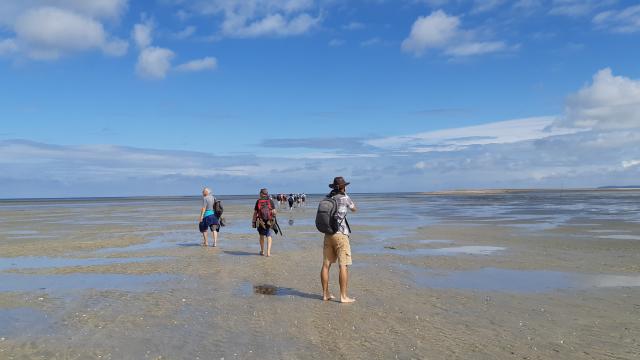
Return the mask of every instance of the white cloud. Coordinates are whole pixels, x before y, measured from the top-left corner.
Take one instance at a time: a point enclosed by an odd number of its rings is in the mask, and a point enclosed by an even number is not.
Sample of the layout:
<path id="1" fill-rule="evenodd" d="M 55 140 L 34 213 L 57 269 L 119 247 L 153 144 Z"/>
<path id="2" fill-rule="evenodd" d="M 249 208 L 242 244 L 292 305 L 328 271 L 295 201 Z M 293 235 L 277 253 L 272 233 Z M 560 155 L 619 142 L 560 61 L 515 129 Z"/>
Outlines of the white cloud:
<path id="1" fill-rule="evenodd" d="M 0 1 L 0 23 L 12 29 L 16 20 L 27 11 L 43 7 L 53 7 L 66 10 L 95 19 L 116 20 L 121 16 L 127 7 L 128 0 L 30 0 L 8 0 L 4 1 Z"/>
<path id="2" fill-rule="evenodd" d="M 196 27 L 194 26 L 187 26 L 187 27 L 180 31 L 173 34 L 173 38 L 178 39 L 184 39 L 188 38 L 193 35 L 196 31 Z"/>
<path id="3" fill-rule="evenodd" d="M 95 49 L 100 49 L 108 55 L 122 55 L 126 50 L 125 42 L 118 39 L 109 39 L 101 23 L 93 19 L 74 12 L 52 7 L 42 7 L 28 10 L 17 19 L 15 25 L 16 41 L 19 47 L 24 49 L 31 58 L 38 59 L 55 59 L 67 53 Z"/>
<path id="4" fill-rule="evenodd" d="M 0 3 L 0 24 L 14 34 L 14 38 L 10 39 L 11 54 L 21 55 L 40 60 L 52 60 L 76 52 L 96 50 L 100 50 L 107 55 L 116 56 L 123 56 L 126 52 L 129 45 L 126 41 L 112 37 L 105 29 L 102 20 L 110 20 L 117 19 L 126 7 L 126 0 L 101 0 L 91 1 L 69 0 L 26 0 L 22 1 L 7 1 Z M 5 47 L 9 47 L 9 43 L 5 42 Z"/>
<path id="5" fill-rule="evenodd" d="M 367 47 L 377 45 L 381 43 L 383 41 L 378 37 L 373 37 L 361 42 L 360 45 L 364 47 Z"/>
<path id="6" fill-rule="evenodd" d="M 623 168 L 629 168 L 640 165 L 640 160 L 629 160 L 627 161 L 623 161 L 622 164 Z"/>
<path id="7" fill-rule="evenodd" d="M 640 5 L 634 5 L 621 10 L 611 10 L 602 12 L 598 14 L 593 18 L 593 22 L 597 27 L 607 29 L 613 32 L 624 33 L 632 33 L 640 31 Z"/>
<path id="8" fill-rule="evenodd" d="M 466 43 L 450 47 L 445 50 L 445 53 L 450 55 L 459 57 L 466 56 L 478 55 L 500 51 L 505 50 L 507 47 L 505 43 L 501 41 L 494 41 L 492 42 L 480 42 Z"/>
<path id="9" fill-rule="evenodd" d="M 207 70 L 214 70 L 217 66 L 217 59 L 214 57 L 207 57 L 200 59 L 196 59 L 179 65 L 174 68 L 172 66 L 172 62 L 176 55 L 173 51 L 167 48 L 152 46 L 154 24 L 152 20 L 143 18 L 145 22 L 135 24 L 131 35 L 140 51 L 136 65 L 136 73 L 143 78 L 152 79 L 162 79 L 166 77 L 169 71 L 173 69 L 180 72 L 195 72 Z M 190 26 L 178 34 L 178 38 L 183 38 L 189 36 L 195 31 L 195 27 Z"/>
<path id="10" fill-rule="evenodd" d="M 337 47 L 341 46 L 345 44 L 345 41 L 342 39 L 333 39 L 329 41 L 328 45 L 331 47 Z"/>
<path id="11" fill-rule="evenodd" d="M 473 145 L 506 144 L 539 139 L 554 136 L 572 134 L 578 131 L 574 129 L 560 128 L 549 129 L 556 119 L 555 117 L 536 117 L 496 122 L 473 126 L 432 131 L 402 136 L 396 136 L 370 140 L 366 144 L 383 149 L 416 152 L 445 152 L 461 150 Z"/>
<path id="12" fill-rule="evenodd" d="M 343 29 L 352 31 L 355 30 L 360 30 L 366 27 L 365 26 L 363 23 L 355 21 L 353 21 L 341 27 L 343 28 Z"/>
<path id="13" fill-rule="evenodd" d="M 228 23 L 223 29 L 225 35 L 232 37 L 245 38 L 249 38 L 265 36 L 284 36 L 299 35 L 305 33 L 320 22 L 320 18 L 314 18 L 307 14 L 302 14 L 292 18 L 288 19 L 284 16 L 280 14 L 272 14 L 253 22 L 247 23 Z"/>
<path id="14" fill-rule="evenodd" d="M 79 196 L 79 188 L 97 190 L 93 195 L 105 195 L 105 187 L 111 189 L 113 195 L 129 194 L 139 184 L 135 194 L 149 194 L 149 184 L 160 184 L 155 193 L 168 194 L 168 184 L 174 184 L 173 191 L 184 194 L 184 189 L 198 188 L 209 177 L 225 180 L 220 183 L 233 185 L 236 192 L 248 192 L 260 185 L 315 187 L 321 178 L 337 172 L 349 178 L 360 191 L 387 191 L 391 190 L 420 191 L 442 188 L 551 187 L 555 186 L 576 187 L 637 184 L 640 177 L 640 125 L 637 119 L 620 125 L 618 107 L 636 99 L 639 80 L 613 76 L 607 68 L 595 74 L 593 82 L 567 98 L 567 113 L 560 116 L 535 117 L 375 139 L 316 138 L 266 141 L 260 157 L 251 156 L 147 149 L 136 149 L 105 145 L 81 146 L 59 146 L 20 141 L 0 141 L 0 195 L 15 196 L 26 194 L 34 187 L 53 194 L 52 185 L 72 196 Z M 584 124 L 566 120 L 575 111 L 593 116 L 592 105 L 599 109 L 597 121 Z M 287 174 L 293 183 L 283 184 L 281 174 Z M 267 154 L 281 143 L 282 153 Z M 301 148 L 322 150 L 302 151 Z"/>
<path id="15" fill-rule="evenodd" d="M 458 17 L 448 15 L 441 10 L 437 10 L 429 15 L 419 17 L 412 26 L 409 37 L 402 42 L 402 50 L 420 55 L 430 48 L 439 48 L 444 46 L 457 35 L 460 22 Z"/>
<path id="16" fill-rule="evenodd" d="M 189 72 L 193 72 L 207 70 L 214 70 L 217 66 L 217 62 L 216 58 L 212 57 L 206 57 L 202 59 L 193 60 L 182 64 L 176 67 L 177 71 Z"/>
<path id="17" fill-rule="evenodd" d="M 135 24 L 132 33 L 132 37 L 139 49 L 143 49 L 151 45 L 152 39 L 153 23 L 150 21 L 146 21 L 145 23 L 141 23 Z"/>
<path id="18" fill-rule="evenodd" d="M 2 39 L 4 40 L 0 40 L 0 56 L 14 53 L 18 51 L 18 48 L 15 40 L 13 39 Z"/>
<path id="19" fill-rule="evenodd" d="M 640 129 L 640 80 L 619 76 L 613 76 L 611 69 L 606 68 L 597 72 L 593 77 L 592 83 L 567 98 L 565 116 L 557 122 L 562 126 L 571 126 L 583 128 L 614 129 Z"/>
<path id="20" fill-rule="evenodd" d="M 576 17 L 585 16 L 590 14 L 597 9 L 608 6 L 615 3 L 617 0 L 553 0 L 551 10 L 550 8 L 549 14 L 556 15 L 560 15 L 572 17 Z"/>
<path id="21" fill-rule="evenodd" d="M 192 10 L 203 15 L 224 15 L 220 29 L 220 34 L 227 37 L 246 38 L 269 36 L 292 36 L 304 34 L 320 24 L 323 18 L 319 15 L 315 16 L 308 11 L 315 9 L 318 5 L 312 0 L 201 0 L 193 2 L 190 6 Z"/>
<path id="22" fill-rule="evenodd" d="M 437 10 L 426 16 L 422 16 L 417 19 L 412 26 L 409 36 L 402 43 L 401 47 L 403 51 L 414 54 L 416 56 L 422 56 L 430 49 L 443 51 L 444 54 L 455 57 L 461 57 L 485 54 L 504 50 L 509 47 L 502 41 L 479 41 L 474 39 L 477 37 L 476 31 L 472 30 L 465 30 L 461 29 L 461 21 L 459 17 L 448 15 L 443 10 Z"/>
<path id="23" fill-rule="evenodd" d="M 502 5 L 507 1 L 505 0 L 474 0 L 474 5 L 472 11 L 474 13 L 481 13 L 490 11 L 495 9 Z"/>
<path id="24" fill-rule="evenodd" d="M 141 76 L 146 78 L 157 79 L 165 78 L 167 73 L 171 68 L 171 61 L 175 56 L 174 52 L 166 48 L 154 47 L 149 47 L 144 49 L 140 52 L 136 66 L 136 72 Z"/>

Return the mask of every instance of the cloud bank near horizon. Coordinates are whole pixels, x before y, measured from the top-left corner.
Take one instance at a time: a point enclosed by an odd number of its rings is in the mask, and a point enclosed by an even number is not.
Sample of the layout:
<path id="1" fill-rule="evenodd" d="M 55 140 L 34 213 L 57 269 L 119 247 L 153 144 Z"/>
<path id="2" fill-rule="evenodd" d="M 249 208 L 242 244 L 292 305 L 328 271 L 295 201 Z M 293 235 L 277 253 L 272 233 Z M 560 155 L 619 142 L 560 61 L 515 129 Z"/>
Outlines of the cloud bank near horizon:
<path id="1" fill-rule="evenodd" d="M 321 192 L 326 190 L 326 183 L 335 175 L 345 176 L 352 182 L 354 191 L 421 191 L 460 188 L 545 187 L 585 187 L 636 184 L 640 174 L 640 80 L 614 75 L 610 68 L 597 71 L 590 84 L 567 96 L 564 114 L 500 121 L 479 125 L 379 138 L 285 139 L 265 139 L 260 148 L 265 150 L 260 156 L 149 149 L 108 145 L 65 146 L 20 140 L 0 140 L 0 165 L 4 170 L 0 177 L 0 197 L 135 195 L 161 195 L 194 193 L 203 185 L 212 186 L 219 193 L 253 193 L 258 187 L 267 186 L 276 191 L 295 191 Z"/>

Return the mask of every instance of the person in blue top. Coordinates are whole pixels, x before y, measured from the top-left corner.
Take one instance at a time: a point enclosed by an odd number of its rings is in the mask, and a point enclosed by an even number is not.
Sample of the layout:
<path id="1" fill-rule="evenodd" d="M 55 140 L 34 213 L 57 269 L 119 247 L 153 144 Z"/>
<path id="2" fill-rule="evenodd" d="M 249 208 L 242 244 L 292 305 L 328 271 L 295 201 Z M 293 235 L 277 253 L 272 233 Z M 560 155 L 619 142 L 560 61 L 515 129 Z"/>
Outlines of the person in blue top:
<path id="1" fill-rule="evenodd" d="M 211 229 L 213 240 L 213 247 L 217 247 L 217 243 L 219 224 L 219 220 L 215 214 L 214 207 L 216 200 L 209 188 L 205 187 L 202 192 L 203 197 L 203 201 L 200 214 L 199 225 L 199 229 L 202 234 L 203 238 L 202 246 L 208 246 L 208 229 Z"/>

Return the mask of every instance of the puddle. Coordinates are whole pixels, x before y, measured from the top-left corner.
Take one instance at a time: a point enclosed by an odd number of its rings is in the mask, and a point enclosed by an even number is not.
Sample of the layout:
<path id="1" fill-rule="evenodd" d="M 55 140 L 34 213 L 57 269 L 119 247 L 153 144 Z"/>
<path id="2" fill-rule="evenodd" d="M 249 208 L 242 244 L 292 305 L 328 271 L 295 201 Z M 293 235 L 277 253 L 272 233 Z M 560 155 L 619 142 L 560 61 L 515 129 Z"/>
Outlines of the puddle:
<path id="1" fill-rule="evenodd" d="M 418 243 L 423 244 L 430 244 L 447 243 L 452 243 L 455 241 L 449 240 L 419 240 Z"/>
<path id="2" fill-rule="evenodd" d="M 279 297 L 298 297 L 317 300 L 322 298 L 320 294 L 305 293 L 305 292 L 289 287 L 283 287 L 267 284 L 253 285 L 248 282 L 242 282 L 237 288 L 233 290 L 232 294 L 236 296 L 247 297 L 255 295 L 265 295 Z"/>
<path id="3" fill-rule="evenodd" d="M 44 328 L 52 322 L 45 312 L 33 308 L 23 307 L 18 308 L 0 309 L 0 337 L 26 336 L 30 336 L 40 332 L 40 329 Z"/>
<path id="4" fill-rule="evenodd" d="M 103 248 L 94 252 L 98 254 L 104 254 L 126 252 L 131 252 L 169 248 L 177 246 L 181 243 L 188 242 L 195 239 L 200 241 L 202 237 L 198 234 L 193 232 L 167 232 L 160 235 L 155 236 L 154 235 L 150 241 L 143 243 L 121 247 Z"/>
<path id="5" fill-rule="evenodd" d="M 253 287 L 253 291 L 255 294 L 270 295 L 276 295 L 278 289 L 276 286 L 270 285 L 254 285 Z"/>
<path id="6" fill-rule="evenodd" d="M 606 239 L 626 240 L 640 240 L 640 236 L 630 235 L 616 234 L 614 235 L 609 235 L 599 236 L 599 238 Z"/>
<path id="7" fill-rule="evenodd" d="M 562 289 L 578 289 L 624 287 L 635 287 L 640 286 L 640 276 L 614 275 L 594 275 L 554 271 L 536 270 L 531 271 L 493 268 L 485 268 L 469 271 L 457 271 L 445 273 L 435 271 L 410 265 L 395 265 L 410 274 L 417 285 L 429 288 L 451 288 L 456 289 L 526 293 L 531 292 L 545 292 Z"/>
<path id="8" fill-rule="evenodd" d="M 556 228 L 560 226 L 562 224 L 556 223 L 519 223 L 515 224 L 510 224 L 506 225 L 506 226 L 524 229 L 528 231 L 536 231 L 551 230 Z"/>
<path id="9" fill-rule="evenodd" d="M 39 233 L 38 231 L 32 230 L 13 230 L 11 231 L 7 231 L 3 232 L 4 234 L 9 235 L 34 235 Z"/>
<path id="10" fill-rule="evenodd" d="M 129 258 L 89 258 L 85 259 L 79 258 L 64 258 L 42 257 L 32 257 L 28 256 L 24 257 L 0 258 L 0 271 L 22 269 L 31 269 L 52 268 L 82 266 L 93 266 L 114 264 L 118 264 L 164 260 L 168 258 L 164 257 Z"/>
<path id="11" fill-rule="evenodd" d="M 142 291 L 148 288 L 152 288 L 155 284 L 172 279 L 172 276 L 162 274 L 146 275 L 99 274 L 81 273 L 83 274 L 53 275 L 40 275 L 5 273 L 0 273 L 0 291 L 6 292 L 13 291 L 60 291 L 92 289 L 105 290 L 110 289 L 128 291 Z"/>
<path id="12" fill-rule="evenodd" d="M 612 287 L 636 287 L 640 286 L 640 276 L 613 275 L 596 275 L 589 279 L 586 283 L 590 286 L 607 288 Z"/>
<path id="13" fill-rule="evenodd" d="M 404 256 L 445 256 L 468 255 L 491 255 L 497 252 L 507 250 L 503 247 L 487 246 L 464 246 L 456 247 L 438 248 L 434 249 L 426 248 L 413 249 L 409 250 L 405 249 L 397 249 L 391 246 L 384 247 L 384 254 L 392 254 Z"/>

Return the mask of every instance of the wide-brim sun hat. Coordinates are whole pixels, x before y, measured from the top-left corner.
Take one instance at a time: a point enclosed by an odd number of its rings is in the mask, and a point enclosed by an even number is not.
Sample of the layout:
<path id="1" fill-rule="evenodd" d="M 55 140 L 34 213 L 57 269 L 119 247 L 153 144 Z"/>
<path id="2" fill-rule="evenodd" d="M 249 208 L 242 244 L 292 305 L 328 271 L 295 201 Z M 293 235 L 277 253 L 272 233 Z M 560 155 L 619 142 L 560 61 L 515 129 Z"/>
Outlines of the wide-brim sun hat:
<path id="1" fill-rule="evenodd" d="M 329 184 L 329 187 L 333 189 L 334 189 L 340 186 L 346 186 L 350 184 L 350 182 L 346 182 L 346 181 L 343 177 L 339 176 L 340 177 L 335 177 L 332 184 Z"/>

